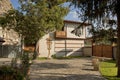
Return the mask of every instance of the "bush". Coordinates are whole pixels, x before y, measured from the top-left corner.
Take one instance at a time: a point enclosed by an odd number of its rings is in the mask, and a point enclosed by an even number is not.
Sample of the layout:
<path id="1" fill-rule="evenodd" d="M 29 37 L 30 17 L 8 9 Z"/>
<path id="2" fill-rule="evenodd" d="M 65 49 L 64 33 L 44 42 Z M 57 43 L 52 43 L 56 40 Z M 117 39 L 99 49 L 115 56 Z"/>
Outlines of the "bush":
<path id="1" fill-rule="evenodd" d="M 15 69 L 9 66 L 1 66 L 0 69 L 0 80 L 24 80 L 24 76 L 20 73 L 18 69 Z"/>
<path id="2" fill-rule="evenodd" d="M 29 62 L 30 60 L 29 53 L 25 52 L 22 56 L 21 59 L 21 68 L 20 66 L 21 70 L 21 74 L 22 72 L 25 77 L 28 75 L 29 68 L 31 64 Z"/>

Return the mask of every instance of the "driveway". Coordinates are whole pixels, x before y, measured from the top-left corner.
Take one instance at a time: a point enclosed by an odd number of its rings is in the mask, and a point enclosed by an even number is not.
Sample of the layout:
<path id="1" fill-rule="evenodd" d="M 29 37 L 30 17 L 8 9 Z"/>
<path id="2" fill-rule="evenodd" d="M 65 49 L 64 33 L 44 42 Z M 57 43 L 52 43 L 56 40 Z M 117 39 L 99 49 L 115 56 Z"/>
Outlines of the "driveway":
<path id="1" fill-rule="evenodd" d="M 91 62 L 91 58 L 80 58 L 82 59 L 78 59 L 62 60 L 57 60 L 53 59 L 49 60 L 38 60 L 34 61 L 33 65 L 31 65 L 30 72 L 30 77 L 29 75 L 30 80 L 107 80 L 103 78 L 98 71 L 93 71 L 93 67 Z"/>

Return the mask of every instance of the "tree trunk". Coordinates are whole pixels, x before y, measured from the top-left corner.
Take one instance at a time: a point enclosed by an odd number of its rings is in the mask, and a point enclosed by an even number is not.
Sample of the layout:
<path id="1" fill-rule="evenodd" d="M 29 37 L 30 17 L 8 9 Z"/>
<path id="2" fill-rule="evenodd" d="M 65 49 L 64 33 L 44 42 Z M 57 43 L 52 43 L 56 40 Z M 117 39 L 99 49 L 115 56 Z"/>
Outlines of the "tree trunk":
<path id="1" fill-rule="evenodd" d="M 38 56 L 38 54 L 36 50 L 36 46 L 37 42 L 35 42 L 34 47 L 33 59 L 33 60 L 37 58 Z"/>
<path id="2" fill-rule="evenodd" d="M 117 38 L 118 36 L 117 41 L 117 61 L 118 69 L 117 76 L 120 77 L 120 11 L 119 7 L 120 3 L 120 0 L 117 0 L 117 4 L 116 8 L 118 9 L 116 9 L 117 15 Z"/>

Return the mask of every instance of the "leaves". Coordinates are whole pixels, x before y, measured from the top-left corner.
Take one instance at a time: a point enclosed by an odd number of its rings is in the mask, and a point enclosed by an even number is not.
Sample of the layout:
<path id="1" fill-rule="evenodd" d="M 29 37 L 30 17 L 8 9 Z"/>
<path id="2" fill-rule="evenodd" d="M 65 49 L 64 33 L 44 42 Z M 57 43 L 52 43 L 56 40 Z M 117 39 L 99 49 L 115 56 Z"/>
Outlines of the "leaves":
<path id="1" fill-rule="evenodd" d="M 116 28 L 117 30 L 116 26 L 116 24 L 117 26 L 116 21 L 114 17 L 116 17 L 116 8 L 117 0 L 72 0 L 72 4 L 79 8 L 79 9 L 83 15 L 82 15 L 78 18 L 81 18 L 83 21 L 83 23 L 87 21 L 88 23 L 92 24 L 92 30 L 91 28 L 90 33 L 92 33 L 94 41 L 95 40 L 109 40 L 115 36 L 116 32 L 112 32 L 111 30 L 113 30 L 117 31 Z M 78 28 L 80 28 L 79 26 Z"/>
<path id="2" fill-rule="evenodd" d="M 6 13 L 4 17 L 0 18 L 0 23 L 2 26 L 3 27 L 7 28 L 11 28 L 13 29 L 20 34 L 22 34 L 22 35 L 25 39 L 25 44 L 28 45 L 33 44 L 31 45 L 36 44 L 37 41 L 44 35 L 52 31 L 58 30 L 62 28 L 63 26 L 63 17 L 67 14 L 68 10 L 68 8 L 62 6 L 62 2 L 63 3 L 67 0 L 19 0 L 19 2 L 21 6 L 20 5 L 20 10 L 11 10 L 7 12 L 9 13 Z"/>

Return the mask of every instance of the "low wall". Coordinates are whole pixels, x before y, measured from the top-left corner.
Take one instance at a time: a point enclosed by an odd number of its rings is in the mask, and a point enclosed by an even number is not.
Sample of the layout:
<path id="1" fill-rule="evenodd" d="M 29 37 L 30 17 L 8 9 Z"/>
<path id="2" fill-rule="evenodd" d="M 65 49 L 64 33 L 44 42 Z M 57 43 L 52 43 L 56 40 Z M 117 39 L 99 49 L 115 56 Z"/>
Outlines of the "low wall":
<path id="1" fill-rule="evenodd" d="M 113 47 L 113 58 L 116 59 L 117 47 Z"/>
<path id="2" fill-rule="evenodd" d="M 92 56 L 92 47 L 85 47 L 84 46 L 83 51 L 84 56 Z"/>
<path id="3" fill-rule="evenodd" d="M 92 56 L 92 47 L 85 47 L 84 46 L 83 51 L 84 56 Z M 113 59 L 116 59 L 117 47 L 113 47 Z"/>

